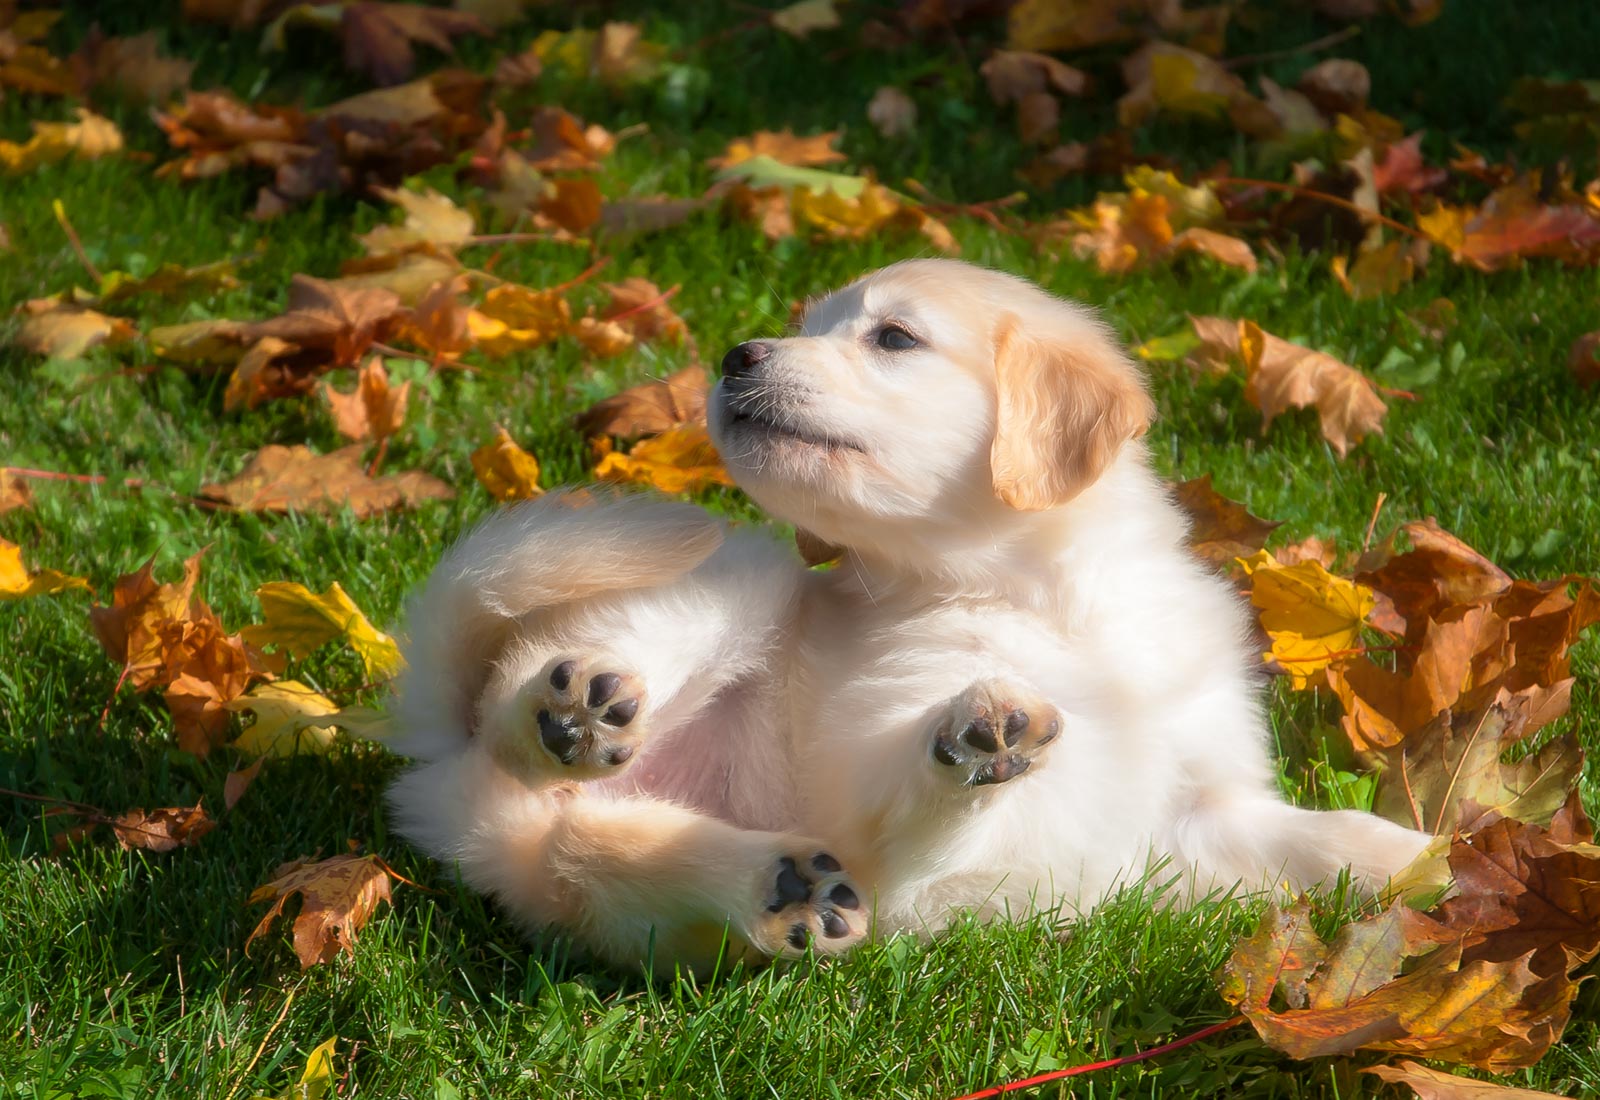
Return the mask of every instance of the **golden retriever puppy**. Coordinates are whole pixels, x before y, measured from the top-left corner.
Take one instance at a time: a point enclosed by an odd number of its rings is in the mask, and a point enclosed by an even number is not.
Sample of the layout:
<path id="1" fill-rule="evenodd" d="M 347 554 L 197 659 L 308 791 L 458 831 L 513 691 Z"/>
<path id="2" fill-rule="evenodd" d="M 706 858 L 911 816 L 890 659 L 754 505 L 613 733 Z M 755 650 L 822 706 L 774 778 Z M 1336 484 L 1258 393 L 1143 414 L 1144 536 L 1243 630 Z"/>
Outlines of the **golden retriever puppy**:
<path id="1" fill-rule="evenodd" d="M 1218 886 L 1320 883 L 1346 868 L 1374 887 L 1417 856 L 1428 837 L 1363 813 L 1302 811 L 1278 796 L 1246 618 L 1234 594 L 1187 553 L 1184 519 L 1150 468 L 1141 438 L 1154 412 L 1139 373 L 1094 315 L 1017 278 L 952 261 L 918 259 L 875 272 L 810 307 L 799 336 L 741 344 L 728 354 L 710 404 L 711 432 L 735 481 L 768 510 L 844 551 L 837 568 L 814 573 L 761 533 L 729 530 L 694 506 L 627 497 L 582 508 L 559 496 L 499 512 L 450 551 L 414 605 L 398 711 L 402 749 L 421 761 L 391 791 L 400 831 L 530 925 L 558 927 L 614 963 L 706 966 L 725 942 L 754 957 L 844 951 L 871 931 L 937 933 L 957 912 L 1022 915 L 1038 909 L 1087 910 L 1109 890 L 1163 863 L 1180 898 Z"/>

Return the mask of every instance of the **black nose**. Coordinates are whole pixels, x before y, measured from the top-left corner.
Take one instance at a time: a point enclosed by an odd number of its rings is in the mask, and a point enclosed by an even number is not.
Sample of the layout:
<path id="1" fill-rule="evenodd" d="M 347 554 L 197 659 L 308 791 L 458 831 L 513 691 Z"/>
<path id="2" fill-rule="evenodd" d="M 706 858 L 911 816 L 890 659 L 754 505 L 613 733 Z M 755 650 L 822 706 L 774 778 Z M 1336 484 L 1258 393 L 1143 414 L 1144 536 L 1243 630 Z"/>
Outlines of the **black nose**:
<path id="1" fill-rule="evenodd" d="M 770 344 L 758 341 L 749 341 L 736 346 L 725 355 L 721 365 L 724 378 L 736 378 L 749 373 L 759 364 L 770 356 L 772 349 Z"/>

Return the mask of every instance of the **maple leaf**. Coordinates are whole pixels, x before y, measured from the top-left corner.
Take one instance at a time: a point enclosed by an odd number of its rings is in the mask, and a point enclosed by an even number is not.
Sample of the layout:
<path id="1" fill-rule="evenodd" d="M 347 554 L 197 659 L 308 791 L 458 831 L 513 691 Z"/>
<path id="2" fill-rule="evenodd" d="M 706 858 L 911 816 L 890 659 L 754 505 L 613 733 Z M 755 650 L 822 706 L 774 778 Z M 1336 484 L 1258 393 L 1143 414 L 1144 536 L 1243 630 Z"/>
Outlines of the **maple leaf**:
<path id="1" fill-rule="evenodd" d="M 1016 104 L 1020 136 L 1025 143 L 1039 141 L 1055 134 L 1059 118 L 1057 94 L 1082 95 L 1088 88 L 1088 76 L 1046 54 L 1019 50 L 996 50 L 980 67 L 993 100 L 1000 104 Z"/>
<path id="2" fill-rule="evenodd" d="M 733 485 L 732 480 L 724 468 L 704 426 L 690 424 L 677 427 L 635 444 L 626 454 L 614 451 L 603 455 L 593 474 L 602 480 L 648 484 L 663 492 L 672 493 L 688 492 L 712 485 Z"/>
<path id="3" fill-rule="evenodd" d="M 1251 603 L 1257 608 L 1261 624 L 1273 641 L 1268 658 L 1273 659 L 1291 676 L 1293 686 L 1299 690 L 1308 686 L 1310 676 L 1359 647 L 1361 629 L 1374 605 L 1370 589 L 1330 574 L 1319 562 L 1309 561 L 1287 567 L 1279 563 L 1264 549 L 1249 558 L 1238 559 L 1251 580 Z"/>
<path id="4" fill-rule="evenodd" d="M 1392 1066 L 1375 1066 L 1363 1068 L 1362 1072 L 1374 1075 L 1389 1083 L 1407 1085 L 1419 1100 L 1564 1100 L 1556 1094 L 1535 1090 L 1512 1087 L 1464 1077 L 1429 1068 L 1408 1060 L 1402 1060 Z"/>
<path id="5" fill-rule="evenodd" d="M 304 657 L 328 642 L 339 640 L 349 643 L 361 659 L 368 677 L 388 677 L 401 668 L 402 660 L 397 644 L 391 636 L 376 629 L 338 582 L 333 582 L 325 592 L 318 594 L 297 583 L 280 581 L 263 584 L 255 591 L 262 604 L 264 623 L 243 628 L 239 635 L 257 647 L 281 646 L 297 657 Z"/>
<path id="6" fill-rule="evenodd" d="M 1390 601 L 1395 618 L 1380 624 L 1394 633 L 1415 633 L 1420 636 L 1427 623 L 1450 609 L 1489 603 L 1512 588 L 1513 579 L 1487 557 L 1441 527 L 1432 517 L 1423 521 L 1404 524 L 1401 528 L 1413 547 L 1403 554 L 1387 555 L 1381 563 L 1360 573 L 1357 579 L 1383 593 Z"/>
<path id="7" fill-rule="evenodd" d="M 884 138 L 901 138 L 910 136 L 915 130 L 917 121 L 917 109 L 914 101 L 904 90 L 891 85 L 878 87 L 866 108 L 867 119 Z"/>
<path id="8" fill-rule="evenodd" d="M 246 339 L 276 338 L 300 347 L 325 351 L 329 365 L 352 366 L 403 310 L 403 304 L 394 292 L 378 288 L 353 289 L 297 273 L 291 280 L 285 311 L 281 316 L 245 326 Z"/>
<path id="9" fill-rule="evenodd" d="M 231 810 L 239 802 L 258 776 L 266 760 L 266 756 L 260 756 L 251 764 L 244 768 L 229 772 L 224 780 L 224 804 L 226 809 Z"/>
<path id="10" fill-rule="evenodd" d="M 597 358 L 610 358 L 621 354 L 633 346 L 635 341 L 631 332 L 618 323 L 588 316 L 579 319 L 571 330 L 571 336 Z"/>
<path id="11" fill-rule="evenodd" d="M 26 318 L 14 338 L 16 345 L 31 353 L 54 359 L 77 358 L 96 346 L 125 343 L 137 337 L 137 331 L 130 322 L 86 308 L 52 299 L 41 299 L 26 303 L 21 309 Z"/>
<path id="12" fill-rule="evenodd" d="M 493 288 L 469 318 L 476 346 L 486 354 L 497 357 L 540 346 L 566 334 L 571 326 L 571 310 L 566 300 L 558 291 L 534 290 L 514 284 L 507 284 Z"/>
<path id="13" fill-rule="evenodd" d="M 529 122 L 534 141 L 527 154 L 527 165 L 536 172 L 582 171 L 595 169 L 615 148 L 615 138 L 605 128 L 596 124 L 585 125 L 581 120 L 562 108 L 547 105 L 538 109 Z"/>
<path id="14" fill-rule="evenodd" d="M 21 547 L 0 536 L 0 601 L 18 600 L 35 596 L 79 589 L 89 590 L 91 586 L 86 578 L 71 575 L 52 570 L 42 570 L 31 573 L 23 566 Z"/>
<path id="15" fill-rule="evenodd" d="M 27 480 L 4 467 L 0 467 L 0 515 L 19 509 L 31 508 L 33 501 L 32 492 Z"/>
<path id="16" fill-rule="evenodd" d="M 70 61 L 78 82 L 84 88 L 109 88 L 121 98 L 135 105 L 145 106 L 163 102 L 188 86 L 195 65 L 194 61 L 161 56 L 159 46 L 161 36 L 152 31 L 128 37 L 107 37 L 95 26 Z"/>
<path id="17" fill-rule="evenodd" d="M 1343 58 L 1331 58 L 1315 64 L 1304 72 L 1296 82 L 1296 88 L 1312 102 L 1318 110 L 1331 117 L 1340 114 L 1353 115 L 1365 107 L 1371 90 L 1371 77 L 1366 67 L 1357 61 Z"/>
<path id="18" fill-rule="evenodd" d="M 409 507 L 428 500 L 452 499 L 454 492 L 447 484 L 425 473 L 413 471 L 373 478 L 363 469 L 359 444 L 326 454 L 318 454 L 303 445 L 286 446 L 270 445 L 255 453 L 239 475 L 227 482 L 203 486 L 202 497 L 241 511 L 287 512 L 296 510 L 317 512 L 347 507 L 360 519 L 392 508 Z"/>
<path id="19" fill-rule="evenodd" d="M 683 320 L 667 303 L 679 288 L 675 286 L 664 292 L 649 280 L 631 276 L 620 283 L 601 283 L 600 287 L 610 298 L 602 319 L 621 325 L 639 342 L 663 341 L 669 343 L 680 343 L 688 338 L 688 328 Z"/>
<path id="20" fill-rule="evenodd" d="M 126 850 L 136 849 L 163 852 L 194 845 L 215 827 L 216 823 L 197 801 L 194 807 L 164 808 L 147 812 L 141 809 L 130 810 L 108 821 L 121 847 Z"/>
<path id="21" fill-rule="evenodd" d="M 575 74 L 588 76 L 614 88 L 646 82 L 656 76 L 666 55 L 666 47 L 644 40 L 641 29 L 633 23 L 607 22 L 597 31 L 585 28 L 562 32 L 552 30 L 541 33 L 531 47 L 544 65 L 563 68 Z"/>
<path id="22" fill-rule="evenodd" d="M 1245 88 L 1244 81 L 1214 59 L 1198 52 L 1157 40 L 1148 44 L 1122 62 L 1123 76 L 1130 90 L 1117 101 L 1118 123 L 1125 128 L 1136 128 L 1157 113 L 1206 119 L 1220 119 L 1237 112 L 1259 106 Z"/>
<path id="23" fill-rule="evenodd" d="M 299 23 L 338 33 L 342 39 L 345 66 L 353 71 L 365 73 L 381 86 L 396 85 L 408 79 L 417 68 L 413 42 L 422 43 L 447 54 L 453 53 L 453 38 L 466 34 L 489 34 L 490 28 L 474 15 L 465 12 L 400 3 L 357 0 L 343 4 L 318 7 L 302 3 L 289 8 L 264 30 L 264 46 L 280 50 L 286 48 L 288 27 Z"/>
<path id="24" fill-rule="evenodd" d="M 10 6 L 0 13 L 0 88 L 9 86 L 25 93 L 72 96 L 78 92 L 78 81 L 69 66 L 40 45 L 62 14 L 58 11 L 17 12 Z"/>
<path id="25" fill-rule="evenodd" d="M 461 210 L 451 199 L 431 188 L 421 191 L 378 187 L 373 191 L 388 201 L 400 207 L 405 216 L 401 226 L 380 225 L 357 238 L 369 254 L 376 256 L 397 254 L 422 248 L 441 251 L 450 254 L 467 242 L 475 232 L 474 220 L 469 212 Z"/>
<path id="26" fill-rule="evenodd" d="M 76 122 L 32 122 L 33 136 L 24 144 L 0 139 L 0 171 L 15 174 L 34 171 L 40 167 L 72 158 L 94 159 L 120 152 L 124 144 L 121 132 L 113 122 L 84 108 L 76 108 Z"/>
<path id="27" fill-rule="evenodd" d="M 322 393 L 333 414 L 337 430 L 346 438 L 357 441 L 371 439 L 381 441 L 397 433 L 404 421 L 412 382 L 408 381 L 395 388 L 390 387 L 387 372 L 380 357 L 375 356 L 359 371 L 357 389 L 346 395 L 324 382 Z"/>
<path id="28" fill-rule="evenodd" d="M 758 157 L 765 157 L 778 163 L 795 167 L 811 167 L 842 162 L 847 158 L 831 147 L 841 134 L 837 131 L 826 132 L 798 138 L 789 128 L 782 131 L 759 131 L 752 135 L 731 140 L 721 155 L 706 160 L 708 166 L 719 171 Z"/>
<path id="29" fill-rule="evenodd" d="M 1073 50 L 1141 39 L 1158 33 L 1169 36 L 1193 37 L 1196 47 L 1219 53 L 1230 10 L 1226 4 L 1185 10 L 1180 2 L 1152 3 L 1148 0 L 1022 0 L 1010 8 L 1008 20 L 1008 43 L 1012 48 L 1051 51 Z"/>
<path id="30" fill-rule="evenodd" d="M 302 907 L 293 924 L 293 946 L 303 971 L 316 964 L 330 962 L 341 950 L 353 954 L 356 937 L 372 915 L 380 901 L 392 903 L 390 878 L 398 878 L 383 860 L 375 855 L 359 856 L 345 854 L 318 861 L 303 859 L 279 865 L 269 882 L 256 888 L 250 895 L 249 903 L 272 902 L 271 907 L 246 940 L 245 951 L 281 916 L 285 902 L 296 893 L 302 897 Z"/>
<path id="31" fill-rule="evenodd" d="M 598 402 L 574 418 L 575 427 L 586 436 L 613 436 L 625 438 L 659 434 L 683 424 L 704 424 L 710 383 L 704 367 L 694 364 L 664 379 L 651 379 Z"/>
<path id="32" fill-rule="evenodd" d="M 287 1090 L 275 1098 L 259 1096 L 251 1100 L 326 1100 L 331 1095 L 336 1095 L 335 1090 L 338 1085 L 333 1060 L 338 1037 L 334 1035 L 312 1050 L 298 1080 Z"/>
<path id="33" fill-rule="evenodd" d="M 496 499 L 502 502 L 531 499 L 543 493 L 538 483 L 540 470 L 537 458 L 519 446 L 503 427 L 497 426 L 495 439 L 472 453 L 471 464 L 480 483 Z"/>
<path id="34" fill-rule="evenodd" d="M 1360 251 L 1352 264 L 1343 254 L 1333 257 L 1330 262 L 1330 269 L 1336 280 L 1351 297 L 1360 300 L 1394 294 L 1411 282 L 1417 266 L 1411 245 L 1404 241 L 1394 240 Z"/>
<path id="35" fill-rule="evenodd" d="M 378 737 L 388 728 L 387 716 L 380 711 L 362 707 L 340 707 L 324 695 L 297 681 L 285 680 L 259 685 L 244 696 L 229 701 L 227 709 L 252 714 L 255 720 L 229 745 L 243 752 L 263 758 L 269 756 L 286 757 L 298 754 L 323 754 L 331 750 L 335 727 L 341 727 L 360 737 Z"/>
<path id="36" fill-rule="evenodd" d="M 1487 272 L 1498 271 L 1529 257 L 1555 257 L 1569 263 L 1592 264 L 1600 255 L 1600 213 L 1578 203 L 1546 204 L 1540 200 L 1536 185 L 1520 181 L 1498 189 L 1476 210 L 1444 203 L 1417 218 L 1417 227 L 1436 243 L 1448 249 L 1456 261 Z"/>
<path id="37" fill-rule="evenodd" d="M 1102 272 L 1122 274 L 1146 262 L 1165 260 L 1185 251 L 1198 251 L 1226 264 L 1252 271 L 1257 267 L 1253 252 L 1245 242 L 1210 227 L 1223 221 L 1224 213 L 1220 200 L 1208 187 L 1187 187 L 1171 173 L 1140 166 L 1126 173 L 1127 193 L 1101 193 L 1091 207 L 1070 212 L 1067 220 L 1044 226 L 1045 238 L 1065 236 L 1079 256 L 1092 256 Z"/>
<path id="38" fill-rule="evenodd" d="M 1211 475 L 1207 473 L 1198 478 L 1181 482 L 1173 487 L 1176 501 L 1190 519 L 1189 548 L 1215 568 L 1222 569 L 1232 564 L 1236 558 L 1247 557 L 1261 551 L 1267 538 L 1281 523 L 1254 517 L 1244 505 L 1224 497 L 1213 488 Z"/>

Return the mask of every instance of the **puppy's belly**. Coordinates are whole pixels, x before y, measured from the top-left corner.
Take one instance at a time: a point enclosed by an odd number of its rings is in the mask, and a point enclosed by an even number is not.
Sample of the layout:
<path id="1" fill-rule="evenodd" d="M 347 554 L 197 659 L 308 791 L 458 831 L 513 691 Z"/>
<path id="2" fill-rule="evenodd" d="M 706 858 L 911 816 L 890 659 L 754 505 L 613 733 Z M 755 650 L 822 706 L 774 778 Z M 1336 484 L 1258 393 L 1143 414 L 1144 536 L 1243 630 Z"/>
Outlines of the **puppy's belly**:
<path id="1" fill-rule="evenodd" d="M 747 681 L 724 691 L 702 708 L 652 737 L 634 764 L 621 775 L 587 785 L 589 790 L 614 796 L 643 795 L 663 799 L 745 828 L 778 831 L 793 830 L 798 818 L 795 790 L 770 691 L 763 685 Z"/>

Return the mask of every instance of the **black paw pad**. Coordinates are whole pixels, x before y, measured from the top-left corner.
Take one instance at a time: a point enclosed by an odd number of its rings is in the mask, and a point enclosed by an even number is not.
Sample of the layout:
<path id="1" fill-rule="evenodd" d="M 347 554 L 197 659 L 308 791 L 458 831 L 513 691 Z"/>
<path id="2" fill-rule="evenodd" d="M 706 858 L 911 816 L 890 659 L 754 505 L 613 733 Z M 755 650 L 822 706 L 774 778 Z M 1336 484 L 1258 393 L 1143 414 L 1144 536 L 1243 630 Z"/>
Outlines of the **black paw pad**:
<path id="1" fill-rule="evenodd" d="M 628 698 L 614 704 L 602 715 L 602 720 L 611 726 L 625 727 L 637 716 L 640 701 L 636 698 Z"/>
<path id="2" fill-rule="evenodd" d="M 610 766 L 618 766 L 629 760 L 635 751 L 629 746 L 619 746 L 609 750 L 604 761 Z"/>
<path id="3" fill-rule="evenodd" d="M 1029 726 L 1030 719 L 1025 711 L 1018 709 L 1012 711 L 1007 715 L 1004 727 L 1004 740 L 1008 748 L 1014 746 Z"/>
<path id="4" fill-rule="evenodd" d="M 824 934 L 830 938 L 840 938 L 849 934 L 849 926 L 837 913 L 830 910 L 824 910 L 820 918 Z"/>
<path id="5" fill-rule="evenodd" d="M 811 861 L 813 866 L 819 873 L 828 874 L 839 872 L 843 868 L 838 860 L 827 853 L 818 853 Z"/>
<path id="6" fill-rule="evenodd" d="M 587 698 L 588 705 L 592 707 L 598 706 L 606 702 L 614 696 L 620 688 L 622 681 L 621 676 L 615 673 L 602 673 L 597 675 L 590 681 Z"/>
<path id="7" fill-rule="evenodd" d="M 995 735 L 994 727 L 987 717 L 977 717 L 963 731 L 962 738 L 975 748 L 985 752 L 998 752 L 999 743 Z"/>
<path id="8" fill-rule="evenodd" d="M 838 883 L 830 890 L 827 896 L 828 901 L 841 909 L 855 909 L 859 907 L 859 898 L 853 889 L 845 883 Z"/>
<path id="9" fill-rule="evenodd" d="M 794 924 L 788 932 L 787 939 L 788 944 L 797 950 L 804 950 L 809 940 L 809 932 L 804 924 Z"/>
<path id="10" fill-rule="evenodd" d="M 577 668 L 577 662 L 573 660 L 566 660 L 556 665 L 549 673 L 549 681 L 552 687 L 559 691 L 566 691 Z"/>
<path id="11" fill-rule="evenodd" d="M 770 911 L 777 911 L 790 904 L 806 901 L 810 895 L 810 883 L 799 873 L 794 858 L 784 857 L 776 880 L 777 902 L 769 907 Z"/>
<path id="12" fill-rule="evenodd" d="M 943 736 L 935 739 L 932 752 L 934 758 L 938 763 L 949 766 L 953 766 L 961 763 L 961 759 L 951 744 Z"/>
<path id="13" fill-rule="evenodd" d="M 541 741 L 546 748 L 564 762 L 568 762 L 572 751 L 582 738 L 581 731 L 555 718 L 546 710 L 539 710 L 536 716 Z"/>

